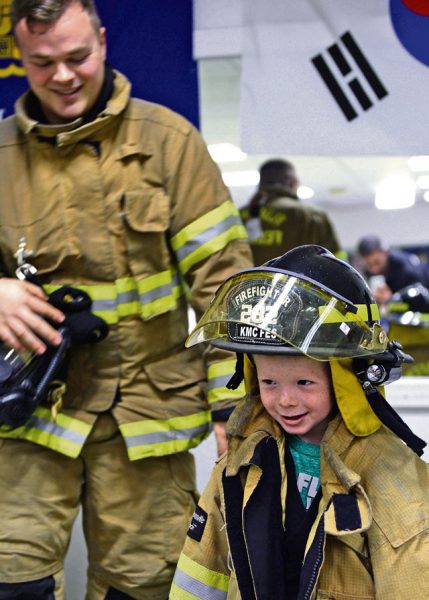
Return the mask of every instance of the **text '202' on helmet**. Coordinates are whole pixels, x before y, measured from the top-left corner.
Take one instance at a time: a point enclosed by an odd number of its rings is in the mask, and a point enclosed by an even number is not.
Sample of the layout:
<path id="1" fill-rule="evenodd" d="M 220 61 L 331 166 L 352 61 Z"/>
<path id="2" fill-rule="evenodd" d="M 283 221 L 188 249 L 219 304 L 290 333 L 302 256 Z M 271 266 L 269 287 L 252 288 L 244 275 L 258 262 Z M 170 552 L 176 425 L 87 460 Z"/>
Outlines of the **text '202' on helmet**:
<path id="1" fill-rule="evenodd" d="M 230 350 L 247 353 L 280 354 L 304 354 L 319 361 L 333 358 L 369 357 L 384 352 L 388 345 L 387 335 L 378 322 L 379 316 L 378 307 L 363 277 L 352 267 L 321 246 L 305 245 L 293 249 L 259 267 L 240 272 L 226 280 L 218 290 L 210 305 L 187 340 L 187 347 L 205 341 Z"/>

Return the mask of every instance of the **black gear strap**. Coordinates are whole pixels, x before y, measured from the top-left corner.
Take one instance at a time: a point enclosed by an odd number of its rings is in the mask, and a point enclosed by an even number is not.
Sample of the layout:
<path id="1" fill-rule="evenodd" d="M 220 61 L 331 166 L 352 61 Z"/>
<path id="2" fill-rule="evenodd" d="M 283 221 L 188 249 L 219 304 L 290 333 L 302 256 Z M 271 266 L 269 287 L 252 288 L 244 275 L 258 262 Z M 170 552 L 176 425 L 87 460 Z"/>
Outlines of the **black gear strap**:
<path id="1" fill-rule="evenodd" d="M 238 388 L 244 378 L 244 355 L 237 352 L 237 358 L 236 363 L 235 372 L 231 378 L 226 385 L 227 390 L 228 388 L 233 390 Z"/>
<path id="2" fill-rule="evenodd" d="M 368 390 L 364 390 L 369 403 L 372 409 L 381 422 L 385 425 L 411 448 L 418 456 L 422 456 L 426 446 L 426 442 L 413 433 L 409 426 L 403 420 L 400 416 L 384 398 L 380 392 L 375 387 L 371 386 Z"/>

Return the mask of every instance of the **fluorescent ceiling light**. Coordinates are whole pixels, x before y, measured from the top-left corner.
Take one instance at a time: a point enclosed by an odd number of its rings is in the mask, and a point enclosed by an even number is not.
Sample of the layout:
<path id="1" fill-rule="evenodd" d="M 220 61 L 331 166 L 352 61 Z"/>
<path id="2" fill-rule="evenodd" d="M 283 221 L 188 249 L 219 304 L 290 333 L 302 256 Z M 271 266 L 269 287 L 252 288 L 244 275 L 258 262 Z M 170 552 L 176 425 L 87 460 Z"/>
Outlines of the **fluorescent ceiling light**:
<path id="1" fill-rule="evenodd" d="M 416 190 L 414 180 L 407 175 L 401 174 L 388 176 L 384 179 L 376 186 L 375 195 L 375 207 L 381 210 L 386 210 L 406 208 L 412 206 L 415 202 L 415 194 Z"/>
<path id="2" fill-rule="evenodd" d="M 314 191 L 311 187 L 300 185 L 297 190 L 297 195 L 299 199 L 304 200 L 309 199 L 313 197 L 315 193 Z"/>
<path id="3" fill-rule="evenodd" d="M 423 197 L 426 202 L 429 202 L 429 190 L 427 191 L 423 194 Z"/>
<path id="4" fill-rule="evenodd" d="M 422 175 L 418 177 L 416 182 L 418 187 L 422 189 L 429 189 L 429 175 Z"/>
<path id="5" fill-rule="evenodd" d="M 229 187 L 247 187 L 254 186 L 258 185 L 260 177 L 258 170 L 248 170 L 246 171 L 227 171 L 222 173 L 223 180 L 225 184 Z"/>
<path id="6" fill-rule="evenodd" d="M 422 155 L 420 156 L 414 156 L 410 157 L 408 161 L 408 165 L 411 170 L 415 172 L 429 171 L 429 156 Z"/>
<path id="7" fill-rule="evenodd" d="M 241 149 L 235 145 L 230 143 L 219 143 L 208 145 L 208 149 L 211 156 L 215 162 L 233 162 L 242 161 L 247 158 L 247 154 L 241 151 Z"/>

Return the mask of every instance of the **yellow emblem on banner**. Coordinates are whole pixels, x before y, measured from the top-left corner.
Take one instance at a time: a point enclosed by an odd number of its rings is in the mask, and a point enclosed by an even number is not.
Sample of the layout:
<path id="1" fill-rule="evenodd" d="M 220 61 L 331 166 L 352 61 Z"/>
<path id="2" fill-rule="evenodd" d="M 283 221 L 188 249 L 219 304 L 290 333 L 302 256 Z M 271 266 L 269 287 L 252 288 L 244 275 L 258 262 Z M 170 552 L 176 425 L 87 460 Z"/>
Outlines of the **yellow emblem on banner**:
<path id="1" fill-rule="evenodd" d="M 21 76 L 25 76 L 25 70 L 19 63 L 20 54 L 13 35 L 10 14 L 10 10 L 11 0 L 0 0 L 0 78 L 5 78 L 12 75 Z"/>

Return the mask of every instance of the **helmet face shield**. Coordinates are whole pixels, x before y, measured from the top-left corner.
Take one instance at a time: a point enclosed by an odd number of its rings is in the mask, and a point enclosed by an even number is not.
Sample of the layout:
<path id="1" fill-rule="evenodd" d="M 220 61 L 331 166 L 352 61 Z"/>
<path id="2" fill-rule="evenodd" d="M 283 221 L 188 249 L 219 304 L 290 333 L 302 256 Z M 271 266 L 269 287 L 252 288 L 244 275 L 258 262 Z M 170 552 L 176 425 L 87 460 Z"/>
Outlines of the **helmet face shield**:
<path id="1" fill-rule="evenodd" d="M 367 356 L 382 352 L 387 348 L 388 340 L 385 332 L 377 323 L 370 327 L 365 321 L 368 307 L 350 304 L 311 282 L 286 273 L 261 268 L 240 273 L 227 280 L 219 289 L 211 304 L 187 340 L 187 346 L 209 340 L 222 340 L 254 347 L 255 352 L 278 348 L 279 352 L 287 345 L 314 359 L 325 360 L 334 357 L 341 358 Z M 378 318 L 378 307 L 371 304 L 372 318 Z"/>

